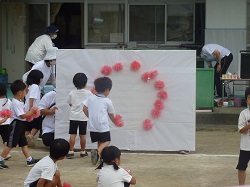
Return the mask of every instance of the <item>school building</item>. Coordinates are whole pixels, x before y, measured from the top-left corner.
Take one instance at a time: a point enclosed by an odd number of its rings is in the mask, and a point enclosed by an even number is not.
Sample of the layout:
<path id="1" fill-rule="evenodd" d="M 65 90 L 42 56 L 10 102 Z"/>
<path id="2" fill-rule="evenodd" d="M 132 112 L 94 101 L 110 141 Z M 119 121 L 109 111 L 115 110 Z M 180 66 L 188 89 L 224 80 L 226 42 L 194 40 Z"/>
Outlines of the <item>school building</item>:
<path id="1" fill-rule="evenodd" d="M 23 73 L 27 71 L 27 66 L 24 59 L 28 48 L 35 38 L 42 34 L 46 26 L 53 24 L 57 26 L 59 30 L 58 37 L 54 40 L 55 46 L 61 49 L 87 49 L 91 48 L 100 49 L 152 49 L 156 50 L 181 49 L 196 49 L 198 54 L 202 46 L 207 43 L 217 43 L 222 45 L 231 50 L 234 56 L 234 60 L 231 65 L 229 70 L 233 73 L 238 71 L 238 66 L 239 62 L 238 58 L 240 50 L 246 50 L 250 43 L 250 0 L 0 0 L 0 67 L 7 69 L 9 82 L 11 82 L 22 77 Z"/>

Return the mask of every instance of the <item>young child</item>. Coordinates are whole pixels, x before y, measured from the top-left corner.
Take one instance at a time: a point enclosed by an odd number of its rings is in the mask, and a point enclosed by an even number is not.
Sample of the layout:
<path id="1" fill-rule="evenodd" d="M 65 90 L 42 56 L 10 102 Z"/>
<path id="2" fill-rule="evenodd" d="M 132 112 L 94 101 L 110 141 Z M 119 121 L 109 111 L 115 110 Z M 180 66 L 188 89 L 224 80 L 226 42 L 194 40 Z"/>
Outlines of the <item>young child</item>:
<path id="1" fill-rule="evenodd" d="M 0 159 L 0 168 L 3 169 L 10 168 L 5 164 L 4 160 L 13 147 L 17 147 L 17 143 L 22 150 L 22 151 L 25 156 L 27 160 L 27 166 L 33 166 L 38 160 L 33 158 L 30 156 L 25 135 L 25 130 L 26 126 L 25 123 L 26 118 L 27 118 L 33 115 L 37 112 L 35 108 L 30 111 L 25 112 L 25 106 L 23 102 L 26 92 L 27 89 L 25 83 L 24 83 L 20 80 L 15 80 L 11 85 L 11 90 L 14 96 L 14 97 L 11 104 L 11 108 L 13 115 L 11 118 L 11 130 L 7 144 L 4 148 L 1 154 Z"/>
<path id="2" fill-rule="evenodd" d="M 62 187 L 62 183 L 60 178 L 60 174 L 58 170 L 56 162 L 64 159 L 69 150 L 70 145 L 69 144 L 65 139 L 59 139 L 61 138 L 53 140 L 50 146 L 50 154 L 47 156 L 41 159 L 30 171 L 24 183 L 24 187 L 38 187 L 36 186 L 42 187 L 53 186 Z"/>
<path id="3" fill-rule="evenodd" d="M 11 129 L 10 128 L 10 119 L 7 117 L 1 118 L 0 116 L 0 134 L 2 138 L 4 146 L 7 142 L 8 141 L 9 135 Z M 4 109 L 6 109 L 10 110 L 11 101 L 7 97 L 7 90 L 5 84 L 1 83 L 0 84 L 0 111 Z M 12 157 L 11 156 L 9 153 L 4 160 L 7 160 Z"/>
<path id="4" fill-rule="evenodd" d="M 43 73 L 39 70 L 38 70 L 34 69 L 36 70 L 31 70 L 27 77 L 27 81 L 26 82 L 28 86 L 28 92 L 25 98 L 25 107 L 28 111 L 29 110 L 36 105 L 37 108 L 40 101 L 41 96 L 41 92 L 39 86 L 42 81 L 43 77 Z M 41 116 L 38 116 L 40 117 L 34 119 L 30 122 L 27 122 L 26 127 L 26 136 L 28 144 L 30 147 L 34 147 L 35 145 L 34 141 L 34 137 L 36 134 L 41 128 Z"/>
<path id="5" fill-rule="evenodd" d="M 108 146 L 110 147 L 105 147 L 102 151 L 102 157 L 103 161 L 97 168 L 97 169 L 101 169 L 98 174 L 97 177 L 98 187 L 108 187 L 112 186 L 127 187 L 131 184 L 133 185 L 137 183 L 135 178 L 131 176 L 131 172 L 132 171 L 121 168 L 119 168 L 119 166 L 121 162 L 121 152 L 117 147 L 113 146 Z"/>
<path id="6" fill-rule="evenodd" d="M 44 95 L 41 100 L 38 106 L 42 115 L 42 140 L 44 145 L 46 146 L 50 146 L 51 142 L 54 140 L 55 126 L 55 112 L 57 109 L 56 105 L 55 107 L 56 97 L 56 91 L 53 90 Z"/>
<path id="7" fill-rule="evenodd" d="M 238 121 L 238 130 L 241 134 L 240 147 L 240 151 L 238 163 L 236 169 L 238 169 L 238 179 L 239 185 L 243 185 L 245 184 L 246 174 L 246 168 L 248 167 L 248 163 L 250 158 L 250 138 L 249 140 L 250 134 L 250 108 L 246 108 L 240 113 Z M 248 106 L 250 106 L 250 87 L 247 87 L 246 91 L 245 89 L 245 99 Z"/>
<path id="8" fill-rule="evenodd" d="M 66 101 L 70 106 L 71 107 L 69 119 L 70 121 L 69 131 L 70 137 L 69 143 L 70 141 L 70 150 L 68 154 L 67 153 L 67 158 L 73 158 L 74 156 L 74 149 L 75 141 L 77 134 L 77 129 L 79 128 L 80 143 L 81 149 L 80 156 L 83 157 L 89 156 L 85 149 L 86 143 L 86 131 L 88 118 L 87 117 L 84 113 L 82 109 L 83 109 L 83 101 L 89 97 L 93 93 L 90 91 L 85 89 L 87 82 L 87 76 L 83 73 L 78 73 L 74 75 L 73 79 L 73 83 L 76 88 L 76 90 L 72 90 L 69 94 L 69 95 Z"/>
<path id="9" fill-rule="evenodd" d="M 89 117 L 88 126 L 88 130 L 90 131 L 90 135 L 92 143 L 97 141 L 97 147 L 98 149 L 91 150 L 91 161 L 94 166 L 97 162 L 100 156 L 103 149 L 104 148 L 108 146 L 111 140 L 109 128 L 109 117 L 113 123 L 115 123 L 114 118 L 114 113 L 115 113 L 113 105 L 111 100 L 107 97 L 109 94 L 112 87 L 112 81 L 110 78 L 106 77 L 100 77 L 102 78 L 97 78 L 94 82 L 95 90 L 97 94 L 91 96 L 83 102 L 84 104 L 83 110 L 86 116 Z"/>

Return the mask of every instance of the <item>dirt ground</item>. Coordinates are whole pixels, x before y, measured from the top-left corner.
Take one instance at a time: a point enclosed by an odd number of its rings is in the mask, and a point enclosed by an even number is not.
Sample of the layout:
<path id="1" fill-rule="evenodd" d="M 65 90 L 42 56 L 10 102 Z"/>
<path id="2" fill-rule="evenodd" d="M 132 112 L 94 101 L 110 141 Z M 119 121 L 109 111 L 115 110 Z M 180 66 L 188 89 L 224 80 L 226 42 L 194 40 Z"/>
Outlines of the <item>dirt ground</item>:
<path id="1" fill-rule="evenodd" d="M 215 187 L 234 186 L 238 184 L 237 179 L 237 170 L 235 169 L 238 159 L 240 134 L 232 128 L 220 127 L 222 128 L 199 129 L 196 134 L 196 151 L 186 155 L 182 155 L 178 153 L 167 153 L 169 152 L 159 153 L 123 152 L 121 157 L 122 161 L 121 167 L 129 168 L 133 172 L 133 176 L 137 179 L 137 184 L 134 186 L 143 187 Z M 86 158 L 81 158 L 76 154 L 75 159 L 65 159 L 58 162 L 58 166 L 61 173 L 61 177 L 62 181 L 68 182 L 74 187 L 92 187 L 97 186 L 96 177 L 97 171 L 90 161 L 90 156 Z M 16 186 L 21 187 L 30 169 L 29 167 L 26 167 L 26 161 L 22 153 L 19 148 L 15 148 L 11 153 L 12 157 L 9 161 L 5 162 L 11 169 L 0 170 L 0 187 L 9 186 Z M 30 149 L 31 155 L 36 158 L 41 158 L 48 154 L 48 150 L 43 146 L 41 142 L 36 142 L 36 149 Z M 250 184 L 250 177 L 247 173 L 247 183 Z"/>

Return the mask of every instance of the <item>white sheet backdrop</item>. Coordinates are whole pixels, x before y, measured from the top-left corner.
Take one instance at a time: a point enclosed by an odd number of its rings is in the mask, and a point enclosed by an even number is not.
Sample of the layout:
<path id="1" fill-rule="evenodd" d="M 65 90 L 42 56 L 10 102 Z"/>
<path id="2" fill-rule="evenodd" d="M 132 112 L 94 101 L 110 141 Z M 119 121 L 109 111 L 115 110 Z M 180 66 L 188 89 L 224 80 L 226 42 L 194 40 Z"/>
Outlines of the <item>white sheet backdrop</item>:
<path id="1" fill-rule="evenodd" d="M 112 124 L 110 125 L 111 137 L 111 144 L 115 145 L 124 150 L 145 150 L 162 151 L 195 150 L 195 119 L 196 77 L 196 56 L 195 51 L 175 50 L 107 50 L 76 49 L 78 50 L 58 50 L 57 55 L 57 98 L 56 102 L 59 109 L 56 114 L 56 128 L 55 137 L 69 139 L 68 131 L 69 125 L 69 107 L 65 101 L 71 89 L 75 89 L 72 80 L 75 73 L 84 72 L 88 78 L 87 90 L 93 88 L 93 81 L 98 77 L 103 76 L 100 69 L 105 65 L 113 66 L 116 62 L 122 62 L 124 66 L 123 70 L 120 72 L 113 71 L 110 76 L 113 82 L 113 87 L 110 93 L 109 97 L 113 102 L 117 114 L 121 115 L 125 123 L 123 127 L 119 128 Z M 145 71 L 158 70 L 159 74 L 156 80 L 161 80 L 165 82 L 165 89 L 168 93 L 168 98 L 165 102 L 165 107 L 162 112 L 161 116 L 157 119 L 153 119 L 150 114 L 151 110 L 154 106 L 154 102 L 157 98 L 157 94 L 158 90 L 154 88 L 154 81 L 152 80 L 146 84 L 141 80 L 141 76 Z M 147 118 L 152 120 L 154 126 L 150 131 L 145 131 L 142 127 L 142 123 Z M 141 69 L 137 72 L 130 71 L 130 63 L 135 60 L 141 62 Z M 88 131 L 87 136 L 87 148 L 95 148 L 96 144 L 91 143 Z M 75 147 L 79 149 L 79 139 Z"/>

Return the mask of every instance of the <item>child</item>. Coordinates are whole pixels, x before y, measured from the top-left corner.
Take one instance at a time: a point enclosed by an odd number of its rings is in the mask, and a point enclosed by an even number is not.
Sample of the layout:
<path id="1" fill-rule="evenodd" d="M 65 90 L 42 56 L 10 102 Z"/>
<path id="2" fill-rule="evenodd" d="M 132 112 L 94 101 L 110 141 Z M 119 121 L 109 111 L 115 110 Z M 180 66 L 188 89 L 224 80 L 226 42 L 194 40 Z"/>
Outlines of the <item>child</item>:
<path id="1" fill-rule="evenodd" d="M 39 186 L 40 187 L 55 186 L 62 187 L 62 183 L 60 178 L 60 174 L 58 170 L 56 162 L 64 159 L 69 150 L 70 145 L 69 144 L 65 139 L 59 139 L 61 138 L 53 140 L 50 146 L 50 154 L 47 156 L 41 159 L 30 171 L 24 183 L 24 187 L 35 187 Z"/>
<path id="2" fill-rule="evenodd" d="M 25 83 L 24 83 L 20 80 L 15 80 L 11 85 L 11 90 L 14 96 L 14 97 L 11 104 L 11 108 L 13 115 L 11 118 L 11 130 L 9 138 L 7 144 L 4 148 L 0 157 L 0 169 L 4 169 L 9 168 L 5 163 L 4 160 L 13 147 L 16 147 L 18 143 L 20 148 L 21 147 L 22 151 L 25 156 L 27 160 L 27 166 L 33 166 L 38 160 L 31 157 L 28 150 L 27 141 L 25 137 L 25 127 L 26 129 L 25 122 L 26 118 L 27 118 L 33 115 L 37 112 L 35 108 L 29 111 L 25 112 L 25 106 L 23 102 L 26 92 L 27 89 Z"/>
<path id="3" fill-rule="evenodd" d="M 88 99 L 84 101 L 84 105 L 83 110 L 85 114 L 89 119 L 88 130 L 90 131 L 90 135 L 92 143 L 97 141 L 97 145 L 98 149 L 92 150 L 91 151 L 91 161 L 94 166 L 97 162 L 100 156 L 103 149 L 104 148 L 108 146 L 111 140 L 109 128 L 109 117 L 113 123 L 115 123 L 114 118 L 114 113 L 115 113 L 113 105 L 111 100 L 107 97 L 109 94 L 112 87 L 112 81 L 110 78 L 106 77 L 100 77 L 102 78 L 98 78 L 94 81 L 95 91 L 98 93 L 95 95 L 91 95 Z"/>
<path id="4" fill-rule="evenodd" d="M 240 113 L 238 121 L 238 130 L 241 134 L 240 147 L 240 151 L 238 163 L 236 169 L 238 169 L 238 177 L 239 185 L 243 185 L 245 184 L 246 174 L 246 168 L 247 168 L 250 157 L 250 138 L 249 140 L 250 134 L 250 108 L 246 108 Z M 248 106 L 250 106 L 250 87 L 247 87 L 245 91 L 245 99 Z"/>
<path id="5" fill-rule="evenodd" d="M 4 146 L 7 142 L 8 141 L 9 135 L 11 129 L 10 128 L 10 119 L 7 117 L 1 118 L 0 116 L 0 134 L 2 138 Z M 0 83 L 0 112 L 2 109 L 6 109 L 10 110 L 11 101 L 7 98 L 7 90 L 5 85 L 6 84 Z M 9 153 L 4 160 L 7 160 L 12 157 L 11 156 Z"/>
<path id="6" fill-rule="evenodd" d="M 27 77 L 27 81 L 26 82 L 28 86 L 28 92 L 25 98 L 25 108 L 28 110 L 35 106 L 37 107 L 40 101 L 41 96 L 41 92 L 39 86 L 42 81 L 43 77 L 43 73 L 39 70 L 34 69 L 36 70 L 31 70 Z M 26 131 L 26 136 L 28 144 L 30 147 L 34 147 L 35 145 L 34 141 L 34 137 L 38 131 L 39 130 L 41 129 L 41 116 L 38 116 L 40 117 L 33 119 L 31 122 L 27 122 Z"/>
<path id="7" fill-rule="evenodd" d="M 44 95 L 41 100 L 38 106 L 42 115 L 43 115 L 42 120 L 42 140 L 44 145 L 46 146 L 50 146 L 51 142 L 54 140 L 55 124 L 55 112 L 57 109 L 56 105 L 55 107 L 56 97 L 56 92 L 53 90 Z"/>
<path id="8" fill-rule="evenodd" d="M 120 155 L 121 157 L 121 152 L 117 147 L 113 146 L 108 146 L 110 147 L 105 147 L 102 151 L 102 157 L 103 161 L 98 167 L 97 168 L 97 169 L 101 169 L 97 176 L 98 187 L 107 187 L 114 186 L 127 187 L 131 184 L 133 185 L 137 183 L 135 178 L 131 176 L 131 172 L 130 170 L 126 170 L 118 167 L 120 164 L 121 160 Z M 104 161 L 105 165 L 104 167 L 103 164 Z"/>
<path id="9" fill-rule="evenodd" d="M 91 95 L 92 95 L 91 91 L 85 89 L 87 82 L 87 76 L 83 73 L 78 73 L 74 75 L 73 79 L 73 83 L 76 88 L 76 90 L 72 90 L 69 94 L 69 95 L 66 101 L 70 106 L 71 107 L 69 119 L 70 119 L 70 125 L 69 129 L 70 139 L 70 150 L 68 154 L 67 153 L 67 158 L 73 158 L 74 154 L 74 148 L 77 132 L 78 126 L 79 128 L 80 143 L 81 149 L 80 156 L 83 157 L 89 156 L 85 149 L 86 143 L 86 131 L 88 118 L 87 117 L 83 112 L 83 101 L 89 97 Z"/>

